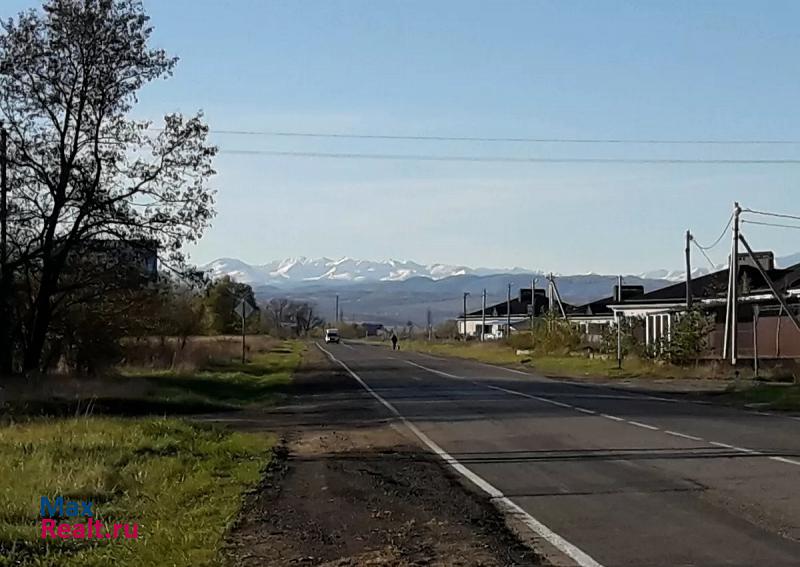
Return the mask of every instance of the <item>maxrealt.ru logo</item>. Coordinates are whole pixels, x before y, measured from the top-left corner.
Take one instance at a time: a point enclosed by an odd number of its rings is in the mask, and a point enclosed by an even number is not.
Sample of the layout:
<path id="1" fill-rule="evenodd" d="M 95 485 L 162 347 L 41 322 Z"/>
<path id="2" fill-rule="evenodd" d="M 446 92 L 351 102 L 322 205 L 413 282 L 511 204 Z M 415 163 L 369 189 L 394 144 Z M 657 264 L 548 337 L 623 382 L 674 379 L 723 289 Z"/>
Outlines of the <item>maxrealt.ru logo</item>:
<path id="1" fill-rule="evenodd" d="M 106 527 L 101 521 L 97 520 L 93 501 L 82 501 L 66 500 L 60 496 L 52 500 L 44 496 L 40 498 L 41 534 L 42 539 L 52 538 L 61 539 L 118 539 L 122 536 L 127 539 L 138 539 L 138 524 L 123 524 L 115 523 Z M 62 519 L 86 518 L 86 523 L 76 523 L 56 520 L 55 518 Z"/>

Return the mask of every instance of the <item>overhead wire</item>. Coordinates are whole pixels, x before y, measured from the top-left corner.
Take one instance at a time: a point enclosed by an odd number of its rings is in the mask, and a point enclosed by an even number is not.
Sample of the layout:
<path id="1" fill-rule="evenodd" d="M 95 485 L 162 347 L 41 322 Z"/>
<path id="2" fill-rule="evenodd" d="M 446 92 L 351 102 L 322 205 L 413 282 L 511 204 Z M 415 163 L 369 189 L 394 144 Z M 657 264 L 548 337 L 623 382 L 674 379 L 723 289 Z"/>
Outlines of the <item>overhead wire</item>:
<path id="1" fill-rule="evenodd" d="M 691 241 L 693 242 L 698 249 L 708 262 L 712 269 L 715 270 L 718 268 L 707 254 L 705 250 L 693 239 Z"/>
<path id="2" fill-rule="evenodd" d="M 732 213 L 720 235 L 714 242 L 714 243 L 708 246 L 703 246 L 696 242 L 694 236 L 692 236 L 692 241 L 702 250 L 709 250 L 717 246 L 724 237 L 730 227 L 734 217 Z"/>
<path id="3" fill-rule="evenodd" d="M 748 224 L 781 228 L 797 229 L 800 230 L 800 226 L 796 225 L 792 225 L 777 223 L 773 223 L 745 220 L 741 220 L 742 224 Z"/>
<path id="4" fill-rule="evenodd" d="M 338 152 L 314 152 L 292 151 L 222 149 L 217 153 L 233 155 L 256 155 L 278 157 L 316 158 L 329 159 L 349 159 L 409 161 L 452 162 L 515 163 L 553 163 L 557 164 L 582 163 L 609 164 L 692 164 L 737 165 L 745 164 L 758 165 L 800 165 L 800 159 L 737 159 L 653 158 L 554 158 L 532 157 L 495 156 L 443 155 L 415 154 L 364 153 Z"/>
<path id="5" fill-rule="evenodd" d="M 499 137 L 476 136 L 410 135 L 384 134 L 367 133 L 363 134 L 338 132 L 310 132 L 270 130 L 209 129 L 211 134 L 275 137 L 319 138 L 340 139 L 351 139 L 423 141 L 485 142 L 494 143 L 552 143 L 575 144 L 630 144 L 663 145 L 800 145 L 800 140 L 750 139 L 688 139 L 616 138 L 579 138 L 557 137 Z M 147 128 L 152 131 L 163 131 L 163 128 Z"/>
<path id="6" fill-rule="evenodd" d="M 785 218 L 789 219 L 800 220 L 800 216 L 781 213 L 776 213 L 772 212 L 755 210 L 747 208 L 748 209 L 742 209 L 742 213 L 743 212 L 764 216 L 768 216 L 780 218 Z"/>

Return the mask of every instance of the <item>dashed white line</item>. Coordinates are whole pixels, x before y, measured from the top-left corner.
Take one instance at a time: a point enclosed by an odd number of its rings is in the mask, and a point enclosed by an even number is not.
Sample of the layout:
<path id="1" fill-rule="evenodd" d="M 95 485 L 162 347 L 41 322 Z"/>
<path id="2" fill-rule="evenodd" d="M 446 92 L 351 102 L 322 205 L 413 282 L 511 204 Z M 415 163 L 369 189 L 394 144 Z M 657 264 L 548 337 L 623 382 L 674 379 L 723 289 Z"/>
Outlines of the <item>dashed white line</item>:
<path id="1" fill-rule="evenodd" d="M 603 413 L 599 415 L 604 418 L 619 422 L 623 422 L 626 420 L 622 418 L 608 414 Z"/>
<path id="2" fill-rule="evenodd" d="M 394 415 L 424 444 L 451 467 L 486 493 L 494 504 L 505 513 L 522 521 L 527 527 L 573 560 L 581 567 L 604 567 L 582 550 L 551 530 L 507 497 L 498 489 L 463 465 L 456 459 L 449 454 L 400 413 L 392 404 L 384 399 L 343 362 L 338 359 L 320 345 L 316 345 L 333 361 L 337 363 L 345 370 L 368 392 Z"/>
<path id="3" fill-rule="evenodd" d="M 703 442 L 704 440 L 702 438 L 682 433 L 668 430 L 665 430 L 664 433 L 674 436 L 695 441 Z"/>
<path id="4" fill-rule="evenodd" d="M 573 409 L 583 413 L 593 415 L 597 415 L 598 411 L 597 413 L 596 411 L 574 406 Z"/>
<path id="5" fill-rule="evenodd" d="M 707 441 L 702 438 L 674 431 L 664 430 L 656 426 L 632 420 L 628 420 L 608 414 L 601 413 L 550 399 L 492 385 L 480 383 L 473 380 L 427 367 L 410 361 L 405 361 L 413 366 L 450 378 L 467 381 L 480 386 L 510 394 L 577 411 L 587 414 L 597 415 L 604 418 L 619 422 L 623 422 L 644 429 L 661 432 L 693 441 L 704 442 L 714 446 L 725 448 L 749 454 L 767 456 L 762 452 L 751 449 L 714 441 Z M 800 466 L 800 461 L 783 457 L 772 456 L 768 459 L 782 463 Z M 650 396 L 640 396 L 645 398 L 658 399 Z M 786 416 L 795 419 L 800 419 L 800 417 Z M 503 368 L 510 371 L 519 372 L 515 370 Z M 664 401 L 673 401 L 665 398 Z"/>
<path id="6" fill-rule="evenodd" d="M 657 431 L 661 429 L 658 427 L 643 423 L 631 420 L 626 420 L 626 423 L 628 423 L 637 427 L 643 428 L 645 429 Z"/>

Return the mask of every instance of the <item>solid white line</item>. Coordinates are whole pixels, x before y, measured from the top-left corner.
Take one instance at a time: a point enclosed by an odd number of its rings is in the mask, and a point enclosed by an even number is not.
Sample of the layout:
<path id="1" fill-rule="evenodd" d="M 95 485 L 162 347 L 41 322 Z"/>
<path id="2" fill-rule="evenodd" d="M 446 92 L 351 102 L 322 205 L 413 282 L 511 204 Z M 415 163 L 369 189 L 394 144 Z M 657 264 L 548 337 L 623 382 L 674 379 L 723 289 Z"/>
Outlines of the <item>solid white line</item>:
<path id="1" fill-rule="evenodd" d="M 664 432 L 670 435 L 671 435 L 691 440 L 703 442 L 704 441 L 702 438 L 678 432 L 666 430 Z"/>
<path id="2" fill-rule="evenodd" d="M 660 429 L 659 428 L 651 425 L 635 421 L 629 420 L 626 421 L 626 422 L 637 427 L 643 428 L 651 430 L 657 431 Z"/>
<path id="3" fill-rule="evenodd" d="M 355 350 L 356 349 L 352 346 L 348 344 L 343 342 L 342 345 L 343 346 L 351 350 Z"/>
<path id="4" fill-rule="evenodd" d="M 772 460 L 788 464 L 792 464 L 795 465 L 800 466 L 800 461 L 789 459 L 783 457 L 771 456 L 773 457 L 768 457 Z"/>
<path id="5" fill-rule="evenodd" d="M 733 450 L 740 452 L 751 454 L 760 454 L 760 452 L 755 450 L 740 447 L 724 443 L 712 441 L 707 442 L 714 446 L 727 448 Z"/>
<path id="6" fill-rule="evenodd" d="M 521 521 L 530 529 L 573 560 L 581 567 L 604 567 L 583 551 L 548 528 L 508 498 L 498 489 L 463 465 L 445 451 L 411 422 L 401 415 L 397 409 L 373 390 L 360 376 L 353 371 L 343 362 L 337 359 L 321 345 L 317 344 L 318 348 L 328 355 L 331 360 L 337 363 L 351 375 L 359 384 L 394 415 L 422 442 L 433 452 L 460 474 L 486 493 L 497 507 L 507 514 L 512 515 Z"/>

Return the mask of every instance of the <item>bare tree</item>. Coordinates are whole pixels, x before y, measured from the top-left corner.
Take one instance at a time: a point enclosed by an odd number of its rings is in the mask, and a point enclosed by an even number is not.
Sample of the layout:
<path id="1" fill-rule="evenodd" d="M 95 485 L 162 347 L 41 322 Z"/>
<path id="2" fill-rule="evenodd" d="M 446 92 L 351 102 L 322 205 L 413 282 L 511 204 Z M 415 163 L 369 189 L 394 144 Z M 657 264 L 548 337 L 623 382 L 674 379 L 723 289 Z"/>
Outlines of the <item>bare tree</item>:
<path id="1" fill-rule="evenodd" d="M 73 258 L 78 258 L 87 242 L 105 239 L 156 243 L 165 266 L 182 266 L 181 246 L 200 237 L 213 216 L 213 192 L 208 185 L 216 149 L 206 143 L 208 130 L 200 115 L 187 119 L 177 114 L 168 115 L 155 134 L 151 123 L 130 119 L 138 91 L 149 82 L 170 76 L 178 60 L 148 46 L 152 28 L 138 0 L 46 0 L 40 11 L 27 11 L 3 22 L 0 34 L 0 112 L 9 131 L 9 182 L 12 196 L 8 214 L 9 264 L 2 277 L 16 274 L 26 305 L 16 307 L 24 371 L 40 368 L 50 326 L 62 305 L 90 286 L 87 281 L 64 277 Z"/>

